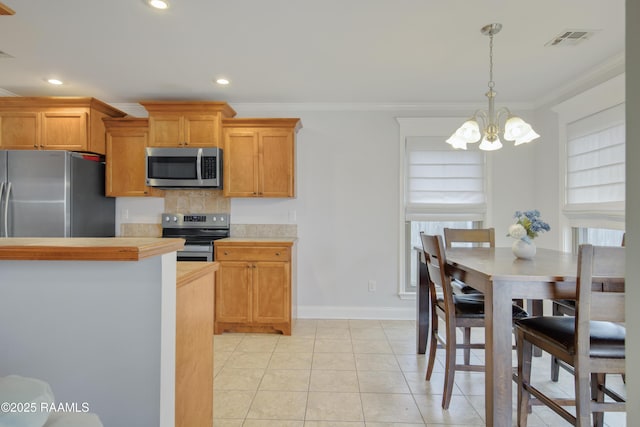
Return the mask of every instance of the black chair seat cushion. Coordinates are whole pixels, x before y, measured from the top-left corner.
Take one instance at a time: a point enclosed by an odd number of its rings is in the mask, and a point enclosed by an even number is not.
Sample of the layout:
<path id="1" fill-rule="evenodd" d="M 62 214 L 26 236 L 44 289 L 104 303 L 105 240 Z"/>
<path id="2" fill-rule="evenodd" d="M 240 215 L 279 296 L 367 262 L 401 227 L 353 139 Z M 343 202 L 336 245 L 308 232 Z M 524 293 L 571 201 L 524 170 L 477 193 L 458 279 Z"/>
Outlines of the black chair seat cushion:
<path id="1" fill-rule="evenodd" d="M 473 287 L 468 285 L 464 285 L 461 290 L 463 294 L 481 294 L 481 291 Z"/>
<path id="2" fill-rule="evenodd" d="M 474 295 L 454 295 L 454 301 L 457 317 L 480 318 L 484 317 L 484 300 L 478 298 Z M 528 313 L 523 309 L 516 305 L 512 305 L 512 314 L 513 318 L 524 318 L 528 316 Z M 439 298 L 436 304 L 444 311 L 444 300 Z"/>
<path id="3" fill-rule="evenodd" d="M 575 332 L 575 318 L 563 316 L 542 316 L 516 320 L 516 327 L 521 328 L 525 331 L 530 331 L 536 335 L 543 334 L 556 343 L 564 348 L 571 354 L 575 354 L 575 344 L 574 340 Z M 625 327 L 612 322 L 596 321 L 590 321 L 590 355 L 594 358 L 625 358 L 625 339 L 626 331 Z"/>

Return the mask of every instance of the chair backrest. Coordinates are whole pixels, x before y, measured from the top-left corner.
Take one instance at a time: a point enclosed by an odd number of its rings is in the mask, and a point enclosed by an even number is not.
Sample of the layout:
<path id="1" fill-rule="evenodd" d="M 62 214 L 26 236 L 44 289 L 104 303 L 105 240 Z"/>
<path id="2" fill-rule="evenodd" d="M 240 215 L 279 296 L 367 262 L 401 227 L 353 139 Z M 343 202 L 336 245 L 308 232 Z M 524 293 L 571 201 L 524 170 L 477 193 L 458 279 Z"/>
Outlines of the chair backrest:
<path id="1" fill-rule="evenodd" d="M 452 248 L 454 243 L 470 243 L 475 244 L 472 246 L 481 246 L 486 243 L 491 248 L 495 247 L 495 232 L 494 228 L 476 229 L 462 229 L 444 228 L 444 237 L 446 245 L 446 248 Z"/>
<path id="2" fill-rule="evenodd" d="M 589 320 L 597 320 L 615 322 L 625 322 L 625 247 L 607 247 L 584 244 L 579 246 L 577 276 L 576 319 L 577 334 L 586 337 L 586 345 L 588 345 Z"/>
<path id="3" fill-rule="evenodd" d="M 428 235 L 421 232 L 420 234 L 428 272 L 430 293 L 432 302 L 436 301 L 436 296 L 438 288 L 442 289 L 445 305 L 445 311 L 449 313 L 455 313 L 453 306 L 453 292 L 449 276 L 446 272 L 446 267 L 447 263 L 445 249 L 441 235 Z"/>

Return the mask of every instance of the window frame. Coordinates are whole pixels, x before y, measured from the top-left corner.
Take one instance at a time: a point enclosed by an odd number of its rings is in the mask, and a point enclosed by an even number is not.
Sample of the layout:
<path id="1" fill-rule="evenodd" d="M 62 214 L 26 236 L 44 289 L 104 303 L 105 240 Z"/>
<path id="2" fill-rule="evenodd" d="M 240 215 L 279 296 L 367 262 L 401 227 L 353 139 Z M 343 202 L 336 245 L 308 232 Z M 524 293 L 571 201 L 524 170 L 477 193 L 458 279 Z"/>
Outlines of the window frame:
<path id="1" fill-rule="evenodd" d="M 398 181 L 400 199 L 398 233 L 399 237 L 398 248 L 399 257 L 398 276 L 398 295 L 400 299 L 416 299 L 415 287 L 411 290 L 411 257 L 416 257 L 415 250 L 411 247 L 410 236 L 411 228 L 408 217 L 407 208 L 407 157 L 409 138 L 420 137 L 432 138 L 436 137 L 441 139 L 443 149 L 452 149 L 445 141 L 456 128 L 468 118 L 465 117 L 412 117 L 408 118 L 396 118 L 400 126 L 399 151 L 400 170 Z M 485 155 L 483 175 L 484 179 L 484 194 L 485 202 L 482 210 L 476 209 L 472 212 L 466 212 L 462 209 L 454 209 L 448 212 L 444 210 L 437 209 L 421 217 L 412 215 L 410 219 L 428 221 L 436 221 L 467 220 L 482 224 L 490 214 L 489 210 L 491 194 L 487 191 L 490 186 L 490 181 L 491 157 Z"/>
<path id="2" fill-rule="evenodd" d="M 560 223 L 562 242 L 562 251 L 573 251 L 574 239 L 573 227 L 587 227 L 604 228 L 624 230 L 625 226 L 624 210 L 622 214 L 609 211 L 597 212 L 591 207 L 582 206 L 587 209 L 575 210 L 570 213 L 571 209 L 566 209 L 567 167 L 567 143 L 568 139 L 567 128 L 569 124 L 620 104 L 625 104 L 625 74 L 621 73 L 592 88 L 562 102 L 550 109 L 558 114 L 559 168 L 559 185 L 561 189 L 558 202 L 561 208 Z"/>

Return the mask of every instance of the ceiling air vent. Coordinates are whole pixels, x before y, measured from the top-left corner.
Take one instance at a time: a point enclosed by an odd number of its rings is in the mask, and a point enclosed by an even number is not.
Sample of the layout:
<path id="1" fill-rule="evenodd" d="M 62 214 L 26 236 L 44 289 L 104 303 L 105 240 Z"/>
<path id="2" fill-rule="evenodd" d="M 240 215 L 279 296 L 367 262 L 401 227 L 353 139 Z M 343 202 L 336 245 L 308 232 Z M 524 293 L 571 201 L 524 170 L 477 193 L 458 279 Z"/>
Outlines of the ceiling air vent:
<path id="1" fill-rule="evenodd" d="M 5 52 L 0 50 L 0 59 L 3 58 L 13 58 L 13 56 Z"/>
<path id="2" fill-rule="evenodd" d="M 564 30 L 545 44 L 545 46 L 574 46 L 582 42 L 582 41 L 590 39 L 598 30 Z"/>

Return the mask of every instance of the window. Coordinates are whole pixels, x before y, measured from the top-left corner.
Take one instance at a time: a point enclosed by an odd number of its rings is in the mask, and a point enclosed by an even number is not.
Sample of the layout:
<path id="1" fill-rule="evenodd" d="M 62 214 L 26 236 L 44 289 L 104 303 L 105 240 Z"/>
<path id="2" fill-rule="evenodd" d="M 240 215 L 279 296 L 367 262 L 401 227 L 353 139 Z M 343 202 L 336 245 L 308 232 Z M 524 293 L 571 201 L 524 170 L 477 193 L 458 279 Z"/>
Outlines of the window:
<path id="1" fill-rule="evenodd" d="M 566 100 L 552 108 L 558 115 L 560 141 L 564 141 L 559 148 L 563 160 L 560 164 L 563 194 L 562 219 L 563 249 L 568 251 L 577 248 L 578 236 L 584 236 L 588 231 L 574 231 L 578 229 L 605 229 L 623 231 L 625 227 L 625 75 L 622 73 L 575 96 Z"/>
<path id="2" fill-rule="evenodd" d="M 575 227 L 571 229 L 573 233 L 574 251 L 576 254 L 580 244 L 589 244 L 601 246 L 621 246 L 624 242 L 624 231 L 620 230 L 599 228 Z"/>
<path id="3" fill-rule="evenodd" d="M 465 221 L 412 221 L 407 223 L 408 229 L 408 236 L 407 240 L 410 241 L 412 250 L 409 262 L 409 268 L 410 278 L 406 287 L 408 291 L 415 291 L 418 279 L 417 274 L 417 254 L 415 248 L 422 248 L 422 243 L 420 237 L 420 232 L 433 235 L 436 234 L 443 235 L 443 228 L 459 228 L 463 229 L 480 228 L 481 222 Z"/>
<path id="4" fill-rule="evenodd" d="M 576 223 L 607 217 L 624 217 L 625 185 L 625 138 L 624 103 L 570 123 L 567 126 L 567 162 L 565 214 Z"/>
<path id="5" fill-rule="evenodd" d="M 485 211 L 484 153 L 480 151 L 468 151 L 445 149 L 442 137 L 411 137 L 407 139 L 406 162 L 406 200 L 405 213 L 407 220 L 433 220 L 448 221 L 455 217 L 455 219 L 473 220 L 482 219 Z"/>
<path id="6" fill-rule="evenodd" d="M 407 245 L 405 264 L 406 268 L 405 293 L 415 292 L 417 281 L 417 253 L 415 248 L 421 248 L 420 230 L 430 234 L 442 234 L 443 227 L 458 228 L 471 228 L 481 226 L 486 210 L 485 183 L 485 157 L 483 152 L 475 150 L 471 151 L 452 150 L 444 144 L 446 137 L 428 137 L 410 137 L 406 138 L 405 179 L 405 241 Z"/>

